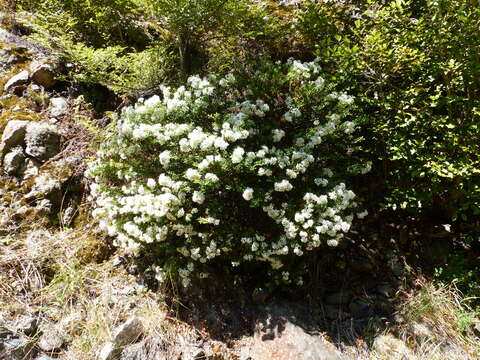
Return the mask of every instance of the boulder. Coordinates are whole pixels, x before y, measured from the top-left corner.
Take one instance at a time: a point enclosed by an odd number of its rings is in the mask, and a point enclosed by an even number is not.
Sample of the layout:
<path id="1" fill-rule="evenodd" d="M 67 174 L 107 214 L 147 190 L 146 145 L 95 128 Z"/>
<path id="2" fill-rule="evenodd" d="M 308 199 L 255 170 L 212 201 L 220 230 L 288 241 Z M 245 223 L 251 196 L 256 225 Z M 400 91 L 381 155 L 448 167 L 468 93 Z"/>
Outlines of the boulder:
<path id="1" fill-rule="evenodd" d="M 45 161 L 59 153 L 60 136 L 54 126 L 43 123 L 36 123 L 32 122 L 27 126 L 25 138 L 26 148 L 26 154 L 39 161 Z"/>
<path id="2" fill-rule="evenodd" d="M 263 319 L 257 323 L 254 335 L 250 343 L 248 350 L 243 349 L 242 354 L 245 359 L 249 358 L 257 360 L 268 360 L 272 359 L 281 360 L 343 360 L 347 358 L 332 344 L 322 336 L 312 314 L 308 309 L 296 304 L 286 303 L 274 303 L 266 308 L 267 312 Z"/>
<path id="3" fill-rule="evenodd" d="M 98 359 L 101 360 L 112 360 L 116 358 L 121 351 L 114 343 L 110 342 L 108 342 L 103 346 L 98 355 Z"/>
<path id="4" fill-rule="evenodd" d="M 53 162 L 43 167 L 39 175 L 34 178 L 34 182 L 29 193 L 24 196 L 26 201 L 34 200 L 49 199 L 53 205 L 56 207 L 60 206 L 63 198 L 62 191 L 63 186 L 70 178 L 72 174 L 72 168 L 63 160 L 58 160 L 60 161 Z"/>
<path id="5" fill-rule="evenodd" d="M 141 336 L 143 332 L 143 325 L 141 321 L 137 317 L 133 316 L 121 325 L 115 330 L 113 341 L 116 345 L 120 347 L 136 342 Z"/>
<path id="6" fill-rule="evenodd" d="M 15 332 L 18 333 L 24 334 L 28 336 L 32 336 L 36 333 L 38 326 L 38 319 L 32 316 L 27 316 L 18 320 L 15 325 Z"/>
<path id="7" fill-rule="evenodd" d="M 26 159 L 25 165 L 25 169 L 22 174 L 23 180 L 24 181 L 25 181 L 34 177 L 38 175 L 39 173 L 39 168 L 42 164 L 32 159 Z"/>
<path id="8" fill-rule="evenodd" d="M 68 111 L 68 103 L 66 99 L 62 97 L 51 98 L 50 102 L 52 106 L 51 110 L 50 111 L 51 115 L 54 117 L 65 115 Z"/>
<path id="9" fill-rule="evenodd" d="M 9 48 L 11 49 L 1 49 L 0 52 L 0 68 L 4 71 L 8 70 L 10 68 L 15 64 L 19 63 L 26 60 L 26 58 L 17 54 L 14 53 L 13 49 Z"/>
<path id="10" fill-rule="evenodd" d="M 26 157 L 21 146 L 15 147 L 9 152 L 5 155 L 3 163 L 4 168 L 5 172 L 9 175 L 18 175 L 22 172 L 25 167 L 25 161 Z"/>
<path id="11" fill-rule="evenodd" d="M 117 358 L 122 351 L 125 346 L 135 343 L 139 340 L 143 333 L 143 324 L 137 317 L 133 316 L 115 329 L 113 340 L 105 344 L 104 345 L 98 354 L 98 360 L 112 360 Z M 135 350 L 131 355 L 136 354 Z"/>
<path id="12" fill-rule="evenodd" d="M 161 337 L 156 336 L 156 337 L 147 338 L 140 342 L 127 347 L 124 349 L 119 357 L 119 360 L 138 360 L 153 359 L 158 360 L 179 359 L 179 355 L 178 352 L 168 349 L 168 345 L 163 341 Z M 207 357 L 202 358 L 207 360 Z"/>
<path id="13" fill-rule="evenodd" d="M 31 359 L 30 355 L 33 344 L 29 339 L 25 338 L 17 338 L 13 337 L 0 342 L 0 359 L 5 360 L 22 360 Z"/>
<path id="14" fill-rule="evenodd" d="M 44 60 L 33 61 L 30 67 L 31 78 L 33 82 L 37 84 L 42 86 L 47 89 L 53 86 L 55 82 L 54 75 L 54 68 L 51 64 Z"/>
<path id="15" fill-rule="evenodd" d="M 4 91 L 8 91 L 16 87 L 27 84 L 29 80 L 29 73 L 27 70 L 23 70 L 8 80 L 4 87 Z"/>
<path id="16" fill-rule="evenodd" d="M 249 352 L 249 356 L 253 359 L 258 360 L 268 360 L 272 359 L 281 360 L 340 360 L 344 358 L 340 352 L 331 343 L 319 336 L 310 335 L 300 327 L 288 321 L 282 325 L 282 330 L 278 329 L 274 332 L 273 336 L 265 336 L 261 333 L 257 333 L 254 338 L 254 342 Z"/>
<path id="17" fill-rule="evenodd" d="M 27 127 L 30 123 L 29 121 L 21 120 L 9 120 L 3 132 L 0 145 L 0 149 L 4 154 L 11 148 L 18 145 L 22 145 L 24 142 Z"/>
<path id="18" fill-rule="evenodd" d="M 374 341 L 373 348 L 376 354 L 381 358 L 389 359 L 394 360 L 400 360 L 413 358 L 413 354 L 412 352 L 403 341 L 394 337 L 391 335 L 386 334 L 377 337 Z"/>
<path id="19" fill-rule="evenodd" d="M 60 350 L 64 343 L 64 338 L 58 329 L 54 326 L 50 326 L 50 327 L 42 329 L 42 334 L 37 342 L 37 346 L 42 350 L 48 353 L 54 352 Z"/>

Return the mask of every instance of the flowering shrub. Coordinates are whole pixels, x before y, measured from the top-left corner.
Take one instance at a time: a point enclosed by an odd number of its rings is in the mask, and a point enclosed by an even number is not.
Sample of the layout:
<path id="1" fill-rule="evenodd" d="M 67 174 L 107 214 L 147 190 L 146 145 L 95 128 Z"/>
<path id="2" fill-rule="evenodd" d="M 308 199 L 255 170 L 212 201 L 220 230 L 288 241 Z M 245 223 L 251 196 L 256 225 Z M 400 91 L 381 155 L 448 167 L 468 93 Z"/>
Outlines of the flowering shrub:
<path id="1" fill-rule="evenodd" d="M 316 61 L 307 63 L 291 60 L 284 64 L 267 64 L 251 74 L 230 74 L 224 77 L 210 76 L 206 78 L 190 77 L 186 85 L 175 89 L 162 87 L 162 96 L 154 96 L 124 110 L 116 122 L 116 127 L 99 151 L 88 172 L 95 182 L 91 189 L 97 205 L 94 215 L 100 219 L 101 226 L 114 236 L 117 245 L 132 253 L 138 253 L 144 249 L 154 249 L 158 254 L 157 278 L 161 280 L 167 272 L 177 271 L 186 287 L 192 275 L 206 278 L 205 265 L 216 258 L 235 266 L 248 261 L 267 261 L 274 273 L 285 281 L 302 282 L 301 276 L 293 277 L 284 264 L 288 256 L 300 256 L 322 245 L 335 246 L 349 230 L 355 216 L 362 218 L 368 213 L 358 208 L 353 191 L 349 190 L 344 182 L 351 176 L 369 171 L 370 165 L 357 158 L 354 151 L 356 123 L 353 117 L 354 99 L 345 93 L 336 92 L 320 75 L 320 68 Z"/>

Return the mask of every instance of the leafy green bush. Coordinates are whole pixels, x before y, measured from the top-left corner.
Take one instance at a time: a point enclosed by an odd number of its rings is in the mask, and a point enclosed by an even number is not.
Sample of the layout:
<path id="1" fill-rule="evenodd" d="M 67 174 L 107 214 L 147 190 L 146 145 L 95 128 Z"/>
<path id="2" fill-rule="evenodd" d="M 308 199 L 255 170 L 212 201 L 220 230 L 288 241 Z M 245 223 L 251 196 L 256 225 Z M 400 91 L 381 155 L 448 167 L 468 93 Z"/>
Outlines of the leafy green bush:
<path id="1" fill-rule="evenodd" d="M 383 203 L 384 208 L 395 209 L 404 209 L 415 215 L 427 215 L 434 211 L 446 221 L 450 218 L 471 222 L 480 212 L 480 172 L 479 161 L 480 145 L 478 141 L 480 113 L 480 85 L 477 78 L 480 68 L 478 25 L 480 18 L 480 9 L 472 1 L 438 1 L 428 0 L 421 3 L 413 1 L 396 0 L 383 5 L 376 3 L 365 4 L 355 10 L 357 20 L 343 23 L 344 28 L 332 43 L 322 39 L 315 39 L 320 46 L 315 52 L 330 64 L 329 68 L 337 68 L 337 79 L 344 81 L 351 93 L 358 95 L 360 105 L 374 120 L 369 146 L 378 158 L 377 170 L 383 172 L 383 181 L 386 186 Z M 303 15 L 307 24 L 312 15 Z"/>
<path id="2" fill-rule="evenodd" d="M 88 174 L 96 180 L 91 190 L 98 207 L 94 212 L 105 229 L 116 238 L 116 244 L 133 253 L 155 251 L 158 255 L 158 277 L 178 272 L 184 285 L 188 285 L 191 276 L 207 276 L 205 265 L 217 258 L 233 266 L 252 261 L 270 262 L 274 277 L 289 281 L 302 282 L 301 275 L 289 275 L 288 261 L 323 245 L 335 246 L 349 230 L 355 216 L 364 217 L 368 212 L 358 210 L 355 195 L 345 184 L 355 175 L 369 172 L 370 164 L 363 161 L 352 151 L 358 138 L 354 135 L 358 122 L 353 97 L 337 91 L 320 76 L 320 68 L 316 62 L 304 63 L 291 60 L 286 64 L 266 64 L 251 72 L 204 78 L 190 77 L 186 85 L 175 89 L 164 87 L 162 98 L 155 96 L 124 110 L 110 136 L 104 143 Z"/>
<path id="3" fill-rule="evenodd" d="M 224 47 L 235 37 L 245 36 L 244 26 L 250 17 L 249 5 L 248 1 L 224 0 L 137 0 L 138 4 L 149 14 L 161 24 L 163 41 L 175 44 L 178 51 L 179 68 L 185 78 L 193 72 L 201 69 L 202 65 L 208 62 L 207 56 L 209 45 Z"/>
<path id="4" fill-rule="evenodd" d="M 76 41 L 84 41 L 88 46 L 100 47 L 120 45 L 128 45 L 138 47 L 144 47 L 147 42 L 147 37 L 143 30 L 137 23 L 139 14 L 138 9 L 133 0 L 98 0 L 94 1 L 86 0 L 17 0 L 17 6 L 32 12 L 33 16 L 30 20 L 36 27 L 40 27 L 55 35 L 73 35 Z"/>

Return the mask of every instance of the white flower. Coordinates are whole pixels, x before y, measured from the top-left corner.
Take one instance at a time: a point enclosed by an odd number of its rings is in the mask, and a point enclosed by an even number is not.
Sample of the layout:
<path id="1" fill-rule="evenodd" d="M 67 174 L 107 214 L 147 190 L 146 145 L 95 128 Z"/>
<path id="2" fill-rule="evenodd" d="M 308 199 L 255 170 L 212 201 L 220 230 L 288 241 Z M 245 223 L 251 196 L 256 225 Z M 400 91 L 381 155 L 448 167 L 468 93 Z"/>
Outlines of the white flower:
<path id="1" fill-rule="evenodd" d="M 244 199 L 248 201 L 252 199 L 253 197 L 253 192 L 254 192 L 252 188 L 246 188 L 243 193 L 242 196 Z"/>
<path id="2" fill-rule="evenodd" d="M 276 129 L 272 130 L 273 137 L 273 141 L 275 142 L 279 142 L 285 135 L 285 131 L 284 131 L 280 129 Z"/>
<path id="3" fill-rule="evenodd" d="M 338 246 L 338 241 L 335 239 L 331 239 L 327 240 L 327 245 L 331 247 L 335 247 Z"/>
<path id="4" fill-rule="evenodd" d="M 150 178 L 147 181 L 147 185 L 148 187 L 153 189 L 156 185 L 156 181 L 154 179 Z"/>
<path id="5" fill-rule="evenodd" d="M 324 80 L 322 77 L 318 77 L 315 81 L 314 83 L 317 89 L 322 90 L 324 86 L 325 81 Z"/>
<path id="6" fill-rule="evenodd" d="M 200 173 L 197 170 L 190 168 L 186 171 L 185 175 L 188 180 L 199 180 L 201 177 Z"/>
<path id="7" fill-rule="evenodd" d="M 160 97 L 157 95 L 155 95 L 144 101 L 145 106 L 152 106 L 152 107 L 156 105 L 161 102 Z"/>
<path id="8" fill-rule="evenodd" d="M 243 148 L 239 147 L 237 147 L 233 152 L 232 156 L 231 157 L 232 159 L 232 163 L 238 163 L 242 161 L 243 156 L 245 152 Z"/>
<path id="9" fill-rule="evenodd" d="M 288 177 L 293 179 L 297 177 L 298 174 L 294 170 L 288 169 L 286 170 L 286 174 Z"/>
<path id="10" fill-rule="evenodd" d="M 160 162 L 164 167 L 168 167 L 169 164 L 171 159 L 171 152 L 167 150 L 166 150 L 161 153 L 160 152 L 159 158 Z"/>
<path id="11" fill-rule="evenodd" d="M 204 202 L 205 198 L 204 194 L 202 192 L 198 191 L 194 191 L 192 198 L 193 201 L 199 204 L 202 204 Z"/>
<path id="12" fill-rule="evenodd" d="M 221 138 L 217 138 L 214 143 L 214 145 L 217 149 L 218 148 L 222 150 L 225 150 L 228 146 L 229 145 L 225 140 Z"/>
<path id="13" fill-rule="evenodd" d="M 205 179 L 213 182 L 218 182 L 219 180 L 219 179 L 216 174 L 211 173 L 207 173 L 206 175 L 205 173 Z"/>
<path id="14" fill-rule="evenodd" d="M 280 182 L 276 182 L 274 185 L 275 192 L 276 191 L 281 192 L 285 192 L 289 191 L 293 189 L 293 187 L 289 181 L 287 180 L 283 180 Z"/>
<path id="15" fill-rule="evenodd" d="M 346 105 L 350 105 L 354 102 L 354 98 L 353 97 L 346 94 L 340 94 L 342 95 L 338 96 L 338 100 L 341 104 Z"/>
<path id="16" fill-rule="evenodd" d="M 345 126 L 345 130 L 343 131 L 347 134 L 350 134 L 354 132 L 355 130 L 355 125 L 354 123 L 350 121 L 345 121 L 343 125 Z"/>
<path id="17" fill-rule="evenodd" d="M 365 218 L 368 214 L 368 211 L 366 210 L 362 211 L 364 212 L 357 213 L 357 217 L 360 219 L 361 219 Z"/>

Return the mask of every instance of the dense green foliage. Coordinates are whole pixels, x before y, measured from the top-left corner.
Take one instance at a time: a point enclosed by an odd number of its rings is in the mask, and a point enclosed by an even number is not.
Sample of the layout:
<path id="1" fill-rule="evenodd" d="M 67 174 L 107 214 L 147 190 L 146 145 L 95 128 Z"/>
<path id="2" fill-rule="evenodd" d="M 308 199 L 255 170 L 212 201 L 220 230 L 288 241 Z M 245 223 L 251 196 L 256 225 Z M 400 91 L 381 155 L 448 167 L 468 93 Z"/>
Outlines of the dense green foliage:
<path id="1" fill-rule="evenodd" d="M 381 147 L 378 154 L 385 168 L 388 191 L 384 204 L 390 207 L 405 208 L 418 212 L 424 209 L 438 208 L 444 213 L 444 219 L 480 215 L 479 161 L 480 145 L 478 141 L 480 113 L 480 84 L 478 78 L 480 63 L 478 27 L 480 19 L 480 9 L 471 2 L 457 1 L 427 1 L 418 19 L 413 17 L 407 2 L 397 1 L 388 6 L 365 13 L 366 21 L 357 21 L 354 32 L 354 46 L 349 46 L 349 57 L 354 57 L 356 61 L 348 61 L 354 68 L 355 79 L 362 84 L 358 89 L 365 92 L 368 105 L 375 114 L 375 136 Z"/>

